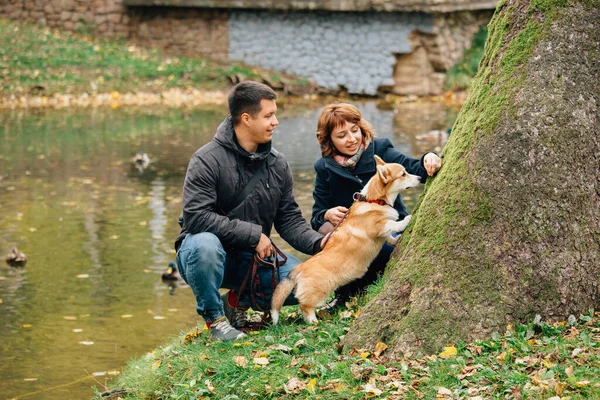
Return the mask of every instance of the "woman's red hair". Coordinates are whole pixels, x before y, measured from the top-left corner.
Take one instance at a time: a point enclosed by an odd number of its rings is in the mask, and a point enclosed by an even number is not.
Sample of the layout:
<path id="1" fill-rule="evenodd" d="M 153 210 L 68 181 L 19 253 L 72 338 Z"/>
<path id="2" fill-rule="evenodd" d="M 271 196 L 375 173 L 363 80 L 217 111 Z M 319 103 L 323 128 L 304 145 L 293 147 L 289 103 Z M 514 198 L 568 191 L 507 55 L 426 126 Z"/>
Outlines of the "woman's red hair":
<path id="1" fill-rule="evenodd" d="M 374 136 L 373 129 L 370 123 L 363 118 L 358 108 L 350 104 L 344 103 L 335 103 L 327 106 L 323 109 L 319 117 L 316 135 L 317 140 L 321 147 L 321 152 L 324 157 L 330 156 L 336 152 L 336 150 L 331 139 L 332 132 L 337 128 L 342 126 L 347 122 L 357 124 L 361 130 L 365 141 L 372 141 Z"/>

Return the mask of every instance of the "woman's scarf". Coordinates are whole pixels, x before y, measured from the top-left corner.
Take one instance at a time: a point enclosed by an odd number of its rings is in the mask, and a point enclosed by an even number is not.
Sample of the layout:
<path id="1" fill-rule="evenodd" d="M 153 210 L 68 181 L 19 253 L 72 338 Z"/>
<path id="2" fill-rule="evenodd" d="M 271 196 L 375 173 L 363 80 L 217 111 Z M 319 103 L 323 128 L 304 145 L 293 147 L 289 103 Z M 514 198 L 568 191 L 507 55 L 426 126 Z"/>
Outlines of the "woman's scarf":
<path id="1" fill-rule="evenodd" d="M 356 154 L 350 157 L 347 156 L 340 153 L 334 153 L 332 157 L 339 165 L 351 171 L 355 168 L 359 161 L 363 153 L 370 143 L 369 141 L 363 140 L 363 142 L 359 148 Z"/>

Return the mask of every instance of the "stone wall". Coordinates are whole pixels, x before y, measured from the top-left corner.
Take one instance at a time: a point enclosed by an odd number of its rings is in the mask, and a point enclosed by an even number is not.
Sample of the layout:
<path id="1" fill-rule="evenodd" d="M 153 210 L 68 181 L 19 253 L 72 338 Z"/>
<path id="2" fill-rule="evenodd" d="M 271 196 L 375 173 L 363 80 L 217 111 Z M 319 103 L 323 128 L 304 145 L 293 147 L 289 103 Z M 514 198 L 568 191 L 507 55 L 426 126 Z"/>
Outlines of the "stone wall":
<path id="1" fill-rule="evenodd" d="M 377 12 L 425 12 L 429 13 L 448 12 L 467 10 L 496 9 L 497 0 L 124 0 L 126 5 L 135 6 L 158 6 L 212 8 L 233 9 L 256 9 L 286 11 L 312 11 Z"/>
<path id="2" fill-rule="evenodd" d="M 431 15 L 420 13 L 359 13 L 303 12 L 277 13 L 262 11 L 232 10 L 229 22 L 229 55 L 231 59 L 309 77 L 322 87 L 332 88 L 345 87 L 349 92 L 375 95 L 379 86 L 393 84 L 394 53 L 410 53 L 411 49 L 408 38 L 412 31 L 433 32 L 433 19 Z"/>
<path id="3" fill-rule="evenodd" d="M 229 55 L 229 41 L 228 26 L 229 12 L 223 10 L 184 8 L 168 8 L 159 7 L 155 8 L 129 8 L 129 38 L 136 43 L 146 46 L 161 48 L 175 54 L 194 55 L 201 54 L 217 60 L 227 60 Z"/>
<path id="4" fill-rule="evenodd" d="M 493 11 L 487 11 L 447 13 L 434 15 L 434 26 L 432 32 L 426 32 L 418 30 L 412 32 L 409 40 L 412 51 L 402 54 L 396 54 L 397 59 L 393 75 L 394 85 L 382 89 L 401 95 L 414 94 L 418 95 L 441 94 L 446 72 L 461 59 L 464 53 L 471 45 L 472 39 L 482 25 L 487 24 L 491 18 Z"/>
<path id="5" fill-rule="evenodd" d="M 126 8 L 123 4 L 123 0 L 1 0 L 4 4 L 0 6 L 0 16 L 46 26 L 70 30 L 87 31 L 109 36 L 119 36 L 126 37 L 129 33 L 129 17 Z"/>
<path id="6" fill-rule="evenodd" d="M 0 16 L 58 28 L 126 38 L 141 45 L 161 48 L 175 54 L 199 55 L 219 60 L 236 60 L 259 66 L 275 69 L 308 77 L 321 86 L 333 89 L 343 88 L 350 92 L 372 95 L 382 92 L 425 95 L 441 93 L 445 72 L 461 58 L 465 49 L 469 47 L 474 33 L 491 18 L 492 10 L 440 12 L 391 12 L 359 11 L 366 7 L 370 10 L 393 10 L 403 7 L 420 10 L 454 9 L 491 7 L 488 0 L 329 0 L 317 2 L 310 0 L 172 0 L 0 0 Z M 173 2 L 173 7 L 144 7 L 131 4 L 159 4 Z M 204 4 L 207 8 L 181 7 L 188 4 Z M 217 6 L 230 3 L 232 8 L 227 9 Z"/>

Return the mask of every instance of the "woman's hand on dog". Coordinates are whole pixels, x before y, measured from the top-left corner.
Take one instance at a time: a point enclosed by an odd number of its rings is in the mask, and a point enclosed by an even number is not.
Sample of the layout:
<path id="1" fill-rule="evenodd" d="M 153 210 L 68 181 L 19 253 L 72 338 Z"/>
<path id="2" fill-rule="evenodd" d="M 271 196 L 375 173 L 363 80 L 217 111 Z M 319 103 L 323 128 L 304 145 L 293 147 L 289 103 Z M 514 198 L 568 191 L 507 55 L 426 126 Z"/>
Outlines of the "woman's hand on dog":
<path id="1" fill-rule="evenodd" d="M 441 159 L 437 154 L 433 153 L 427 153 L 424 158 L 423 161 L 424 166 L 427 172 L 428 176 L 433 176 L 441 167 Z"/>
<path id="2" fill-rule="evenodd" d="M 337 206 L 326 211 L 325 215 L 324 216 L 324 220 L 330 222 L 335 226 L 339 225 L 339 224 L 342 220 L 347 212 L 348 212 L 348 208 L 341 206 Z"/>

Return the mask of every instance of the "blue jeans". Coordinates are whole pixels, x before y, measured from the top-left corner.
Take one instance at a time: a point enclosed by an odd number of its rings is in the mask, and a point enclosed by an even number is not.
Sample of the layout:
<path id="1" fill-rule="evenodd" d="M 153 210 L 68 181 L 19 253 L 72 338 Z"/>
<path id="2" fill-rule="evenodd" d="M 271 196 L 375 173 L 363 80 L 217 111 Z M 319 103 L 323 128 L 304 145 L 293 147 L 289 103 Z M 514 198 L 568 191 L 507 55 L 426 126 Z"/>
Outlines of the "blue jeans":
<path id="1" fill-rule="evenodd" d="M 206 322 L 211 322 L 224 315 L 223 306 L 219 292 L 220 288 L 239 290 L 248 269 L 253 256 L 253 252 L 245 251 L 226 251 L 218 238 L 212 233 L 205 232 L 197 234 L 188 234 L 183 241 L 177 253 L 177 263 L 179 272 L 184 281 L 190 285 L 196 299 L 196 310 Z M 264 310 L 269 310 L 272 292 L 271 269 L 259 267 L 260 292 L 265 294 L 265 300 L 257 299 L 258 305 Z M 301 263 L 298 259 L 289 254 L 285 253 L 288 261 L 280 267 L 280 275 L 283 280 L 291 271 L 295 267 Z M 239 302 L 241 307 L 251 307 L 250 294 L 250 282 L 247 282 Z M 299 304 L 292 293 L 286 301 L 285 305 Z"/>

